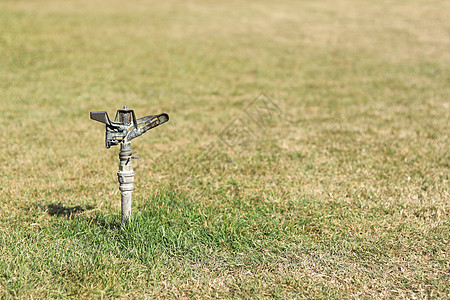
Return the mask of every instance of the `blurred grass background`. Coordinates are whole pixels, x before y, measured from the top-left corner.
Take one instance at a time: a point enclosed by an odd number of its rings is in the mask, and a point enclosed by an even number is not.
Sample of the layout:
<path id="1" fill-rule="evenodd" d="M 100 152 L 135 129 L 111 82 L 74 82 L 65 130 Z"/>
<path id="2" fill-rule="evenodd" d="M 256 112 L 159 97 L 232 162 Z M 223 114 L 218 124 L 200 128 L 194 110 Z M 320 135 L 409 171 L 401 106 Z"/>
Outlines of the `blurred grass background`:
<path id="1" fill-rule="evenodd" d="M 432 297 L 450 297 L 449 232 L 449 121 L 450 4 L 446 1 L 227 1 L 102 1 L 0 0 L 0 124 L 2 128 L 0 226 L 0 296 L 5 297 L 198 297 Z M 128 228 L 119 224 L 120 197 L 116 174 L 118 148 L 104 149 L 104 127 L 90 120 L 88 111 L 107 110 L 111 116 L 124 105 L 134 109 L 138 117 L 167 111 L 172 120 L 132 142 L 142 159 L 137 162 L 133 208 L 135 220 Z M 282 111 L 282 119 L 259 127 L 244 113 L 255 97 L 269 97 Z M 224 144 L 223 133 L 234 120 L 240 120 L 255 133 L 241 152 Z M 85 211 L 67 218 L 49 214 L 49 205 L 81 206 Z M 225 157 L 200 159 L 211 144 Z"/>

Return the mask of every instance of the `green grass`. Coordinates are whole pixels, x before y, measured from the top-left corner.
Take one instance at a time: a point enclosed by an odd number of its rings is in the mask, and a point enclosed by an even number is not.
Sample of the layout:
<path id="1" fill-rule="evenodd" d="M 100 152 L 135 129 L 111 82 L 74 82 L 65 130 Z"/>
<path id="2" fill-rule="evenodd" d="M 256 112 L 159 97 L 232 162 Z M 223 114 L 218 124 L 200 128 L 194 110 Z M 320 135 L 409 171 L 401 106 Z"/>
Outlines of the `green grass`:
<path id="1" fill-rule="evenodd" d="M 3 141 L 0 154 L 0 298 L 143 298 L 147 297 L 292 298 L 450 298 L 449 150 L 450 30 L 448 1 L 276 1 L 174 1 L 162 4 L 151 1 L 22 1 L 0 0 L 0 119 Z M 120 196 L 117 183 L 118 149 L 104 149 L 104 127 L 89 119 L 89 111 L 106 110 L 111 114 L 124 105 L 136 110 L 137 117 L 167 111 L 170 121 L 131 143 L 142 159 L 137 161 L 132 224 L 120 225 Z M 248 117 L 258 111 L 252 101 L 259 96 L 258 100 L 270 98 L 277 107 L 261 126 Z M 68 217 L 50 213 L 53 206 L 82 207 Z"/>

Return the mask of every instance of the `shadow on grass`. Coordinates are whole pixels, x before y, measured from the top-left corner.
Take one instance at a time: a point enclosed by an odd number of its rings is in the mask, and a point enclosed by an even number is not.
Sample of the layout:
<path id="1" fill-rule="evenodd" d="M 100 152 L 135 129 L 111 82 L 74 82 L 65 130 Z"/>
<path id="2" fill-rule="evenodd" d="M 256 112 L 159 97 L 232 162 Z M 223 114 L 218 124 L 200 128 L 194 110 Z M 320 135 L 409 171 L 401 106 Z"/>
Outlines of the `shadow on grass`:
<path id="1" fill-rule="evenodd" d="M 88 206 L 84 208 L 78 205 L 78 206 L 69 207 L 64 204 L 59 203 L 57 204 L 52 204 L 48 205 L 47 210 L 48 214 L 52 216 L 64 216 L 70 219 L 72 219 L 75 215 L 83 212 L 89 210 L 91 210 L 95 207 L 91 206 Z"/>

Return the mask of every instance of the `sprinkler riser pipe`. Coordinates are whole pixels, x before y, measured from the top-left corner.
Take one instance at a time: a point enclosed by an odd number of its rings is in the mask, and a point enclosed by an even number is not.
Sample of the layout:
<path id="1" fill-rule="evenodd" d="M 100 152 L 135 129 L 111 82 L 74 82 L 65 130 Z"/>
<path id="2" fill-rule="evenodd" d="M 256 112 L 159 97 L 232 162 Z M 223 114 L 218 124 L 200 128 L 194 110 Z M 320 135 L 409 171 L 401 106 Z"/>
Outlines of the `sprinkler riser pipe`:
<path id="1" fill-rule="evenodd" d="M 134 188 L 133 184 L 134 180 L 134 172 L 132 166 L 132 156 L 131 147 L 130 143 L 122 143 L 121 148 L 119 154 L 119 170 L 117 173 L 119 184 L 120 184 L 119 189 L 121 192 L 121 204 L 122 218 L 122 222 L 126 222 L 130 221 L 131 217 L 132 192 Z"/>
<path id="2" fill-rule="evenodd" d="M 121 171 L 117 172 L 118 180 L 120 184 L 119 189 L 121 192 L 121 200 L 122 222 L 128 222 L 131 218 L 131 210 L 132 196 L 132 192 L 134 188 L 133 184 L 134 180 L 134 172 L 124 172 Z"/>

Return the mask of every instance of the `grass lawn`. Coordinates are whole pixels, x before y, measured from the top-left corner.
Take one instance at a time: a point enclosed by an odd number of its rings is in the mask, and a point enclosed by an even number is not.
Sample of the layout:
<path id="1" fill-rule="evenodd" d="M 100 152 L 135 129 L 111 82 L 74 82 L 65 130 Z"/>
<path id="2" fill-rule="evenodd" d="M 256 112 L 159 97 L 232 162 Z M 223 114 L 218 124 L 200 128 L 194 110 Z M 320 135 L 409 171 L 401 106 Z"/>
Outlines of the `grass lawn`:
<path id="1" fill-rule="evenodd" d="M 152 297 L 209 298 L 450 298 L 450 194 L 449 190 L 450 2 L 442 0 L 426 1 L 302 1 L 177 1 L 0 0 L 0 123 L 3 140 L 0 153 L 0 298 L 139 298 Z M 135 189 L 133 195 L 133 221 L 125 227 L 120 224 L 120 194 L 117 181 L 118 147 L 104 149 L 104 126 L 89 119 L 89 111 L 107 110 L 111 116 L 124 105 L 135 110 L 137 117 L 166 111 L 171 121 L 131 142 L 141 159 L 135 165 Z"/>

